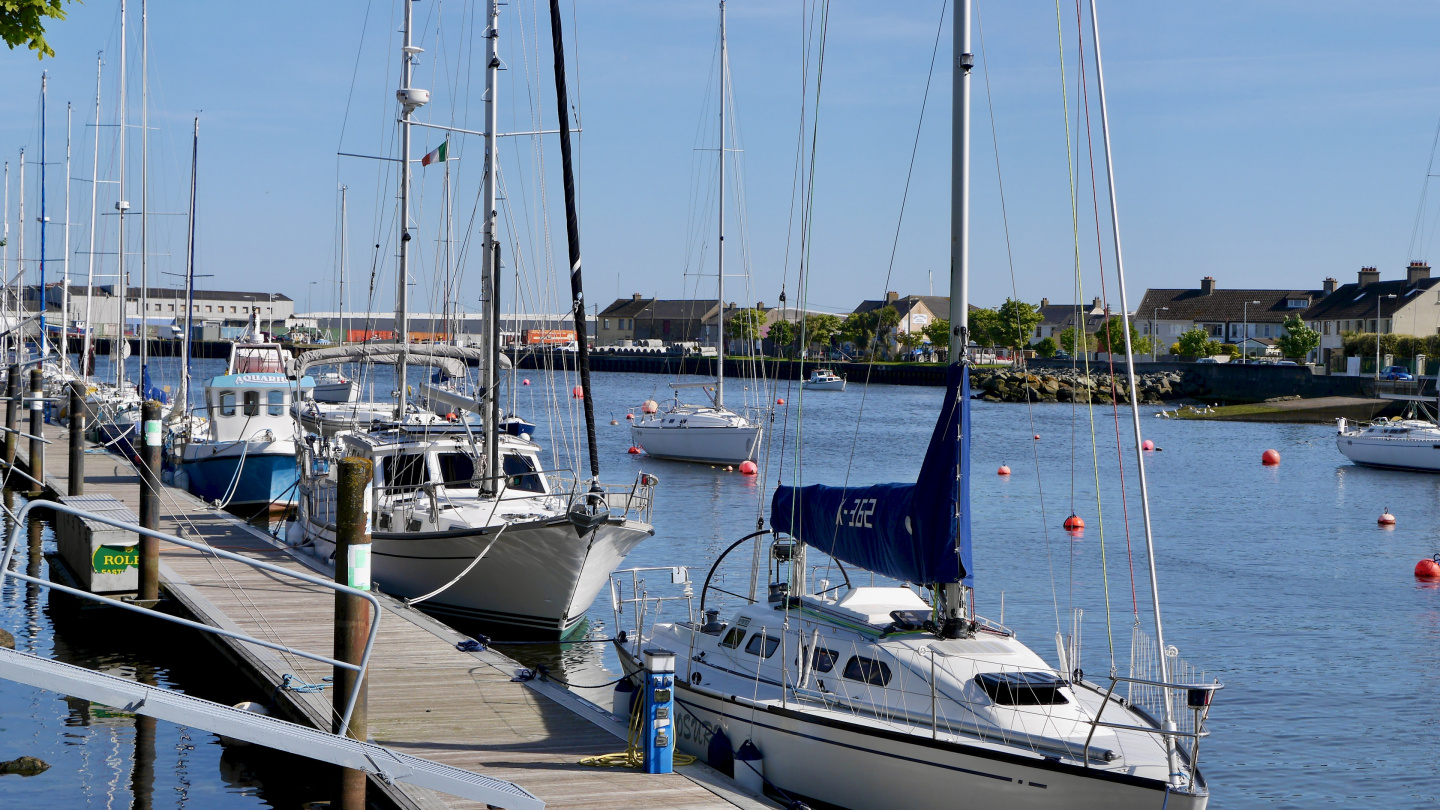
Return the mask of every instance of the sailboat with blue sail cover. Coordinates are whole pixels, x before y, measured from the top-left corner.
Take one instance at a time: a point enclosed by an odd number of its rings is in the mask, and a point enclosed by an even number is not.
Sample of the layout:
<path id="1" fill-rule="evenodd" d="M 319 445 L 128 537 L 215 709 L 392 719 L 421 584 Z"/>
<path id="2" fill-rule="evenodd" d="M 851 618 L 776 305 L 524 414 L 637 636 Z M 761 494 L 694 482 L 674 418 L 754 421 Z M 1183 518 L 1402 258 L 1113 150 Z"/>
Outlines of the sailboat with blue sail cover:
<path id="1" fill-rule="evenodd" d="M 826 484 L 777 486 L 770 501 L 770 528 L 742 538 L 719 556 L 706 578 L 697 616 L 688 584 L 683 596 L 665 596 L 644 574 L 684 569 L 629 569 L 612 576 L 618 655 L 628 675 L 639 676 L 647 650 L 676 652 L 674 737 L 679 749 L 786 803 L 811 802 L 857 810 L 902 807 L 989 807 L 1082 810 L 1207 807 L 1210 792 L 1197 764 L 1216 683 L 1180 682 L 1166 654 L 1090 681 L 1059 644 L 1060 664 L 1052 667 L 1008 628 L 974 612 L 969 450 L 976 437 L 971 417 L 968 348 L 968 138 L 970 1 L 961 0 L 955 11 L 955 106 L 951 298 L 955 303 L 944 397 L 916 482 L 849 486 Z M 744 562 L 768 573 L 768 597 L 758 596 L 754 576 L 749 598 L 717 575 L 727 555 L 753 541 L 756 555 Z M 653 623 L 666 598 L 686 602 L 688 619 Z M 834 563 L 843 583 L 817 579 L 821 554 Z M 1165 650 L 1156 595 L 1154 651 Z M 1145 521 L 1153 597 L 1155 576 L 1147 507 Z M 736 607 L 724 619 L 713 601 L 728 596 Z M 861 585 L 855 569 L 875 575 L 866 579 L 895 583 Z M 629 713 L 631 707 L 617 690 L 616 714 Z M 1099 41 L 1093 6 L 1091 21 L 1098 69 Z M 688 583 L 688 574 L 668 576 Z"/>

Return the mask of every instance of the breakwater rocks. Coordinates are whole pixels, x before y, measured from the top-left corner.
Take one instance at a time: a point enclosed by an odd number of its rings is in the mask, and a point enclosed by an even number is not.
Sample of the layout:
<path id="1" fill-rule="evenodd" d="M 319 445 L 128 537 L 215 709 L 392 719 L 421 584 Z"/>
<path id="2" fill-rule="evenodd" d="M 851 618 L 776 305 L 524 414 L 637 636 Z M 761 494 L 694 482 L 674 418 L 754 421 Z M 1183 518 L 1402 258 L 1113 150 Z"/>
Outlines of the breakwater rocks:
<path id="1" fill-rule="evenodd" d="M 1109 373 L 1092 373 L 1088 376 L 1078 370 L 1062 369 L 1037 369 L 1028 371 L 1019 369 L 980 369 L 972 373 L 972 389 L 974 397 L 993 402 L 1085 402 L 1112 403 L 1112 394 L 1122 402 L 1129 401 L 1128 380 L 1124 374 L 1115 374 L 1113 381 Z M 1160 372 L 1138 375 L 1138 398 L 1142 404 L 1157 404 L 1167 401 L 1205 395 L 1206 391 L 1202 378 L 1191 372 Z"/>

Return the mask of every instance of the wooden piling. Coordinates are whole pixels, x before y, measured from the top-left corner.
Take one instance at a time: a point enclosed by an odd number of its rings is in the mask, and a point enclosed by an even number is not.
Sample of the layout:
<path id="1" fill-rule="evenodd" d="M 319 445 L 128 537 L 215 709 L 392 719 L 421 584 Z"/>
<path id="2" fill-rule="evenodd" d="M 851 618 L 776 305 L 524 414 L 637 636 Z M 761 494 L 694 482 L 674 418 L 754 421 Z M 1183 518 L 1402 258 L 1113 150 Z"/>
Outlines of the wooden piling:
<path id="1" fill-rule="evenodd" d="M 140 460 L 140 487 L 139 518 L 141 527 L 155 530 L 159 529 L 159 501 L 162 427 L 161 420 L 162 405 L 157 400 L 146 400 L 143 404 L 141 432 L 139 452 Z M 159 569 L 159 539 L 143 535 L 139 539 L 140 560 L 139 573 L 139 600 L 144 601 L 158 600 Z"/>
<path id="2" fill-rule="evenodd" d="M 38 367 L 31 370 L 28 403 L 30 416 L 29 423 L 29 458 L 30 474 L 35 481 L 44 481 L 44 400 L 44 383 L 42 370 Z M 41 495 L 40 484 L 26 487 L 33 497 Z"/>
<path id="3" fill-rule="evenodd" d="M 85 404 L 85 384 L 80 381 L 72 381 L 70 386 L 69 419 L 69 458 L 67 488 L 69 496 L 79 496 L 84 494 L 85 435 L 87 427 Z"/>
<path id="4" fill-rule="evenodd" d="M 370 588 L 370 538 L 365 498 L 373 473 L 373 461 L 360 458 L 344 458 L 339 461 L 336 512 L 335 578 L 337 583 L 366 590 Z M 353 595 L 337 592 L 335 598 L 334 659 L 358 665 L 362 658 L 371 624 L 370 603 Z M 335 732 L 340 733 L 339 721 L 352 693 L 359 692 L 347 732 L 348 736 L 362 741 L 367 738 L 367 710 L 366 685 L 356 671 L 335 667 L 333 692 Z M 363 771 L 341 768 L 333 806 L 346 810 L 365 810 L 367 777 Z"/>

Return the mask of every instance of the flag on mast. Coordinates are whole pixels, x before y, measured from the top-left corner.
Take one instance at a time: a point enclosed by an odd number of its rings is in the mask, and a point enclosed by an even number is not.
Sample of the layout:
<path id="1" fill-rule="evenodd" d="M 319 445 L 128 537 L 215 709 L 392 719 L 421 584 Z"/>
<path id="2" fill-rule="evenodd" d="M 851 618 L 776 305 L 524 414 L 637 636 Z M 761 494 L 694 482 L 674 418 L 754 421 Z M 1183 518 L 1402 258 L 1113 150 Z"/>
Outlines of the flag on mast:
<path id="1" fill-rule="evenodd" d="M 448 139 L 440 144 L 437 148 L 424 156 L 421 161 L 422 167 L 427 166 L 433 163 L 444 162 L 447 160 L 448 152 Z"/>

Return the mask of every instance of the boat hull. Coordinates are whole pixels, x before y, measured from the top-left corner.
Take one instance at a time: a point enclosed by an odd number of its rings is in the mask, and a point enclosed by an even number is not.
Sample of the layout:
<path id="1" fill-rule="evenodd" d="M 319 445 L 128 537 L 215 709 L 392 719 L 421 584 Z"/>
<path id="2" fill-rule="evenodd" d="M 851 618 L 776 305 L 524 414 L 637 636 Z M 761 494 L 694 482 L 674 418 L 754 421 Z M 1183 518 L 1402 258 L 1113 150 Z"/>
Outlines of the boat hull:
<path id="1" fill-rule="evenodd" d="M 802 387 L 806 390 L 819 391 L 844 391 L 846 381 L 842 379 L 831 381 L 806 381 L 802 383 Z"/>
<path id="2" fill-rule="evenodd" d="M 1341 454 L 1357 465 L 1426 472 L 1440 472 L 1440 443 L 1402 439 L 1370 438 L 1342 435 L 1337 436 L 1337 446 Z"/>
<path id="3" fill-rule="evenodd" d="M 317 382 L 311 394 L 312 398 L 318 402 L 331 403 L 345 403 L 354 400 L 359 391 L 358 383 L 352 380 L 340 382 Z"/>
<path id="4" fill-rule="evenodd" d="M 649 455 L 661 459 L 717 464 L 737 464 L 753 458 L 759 446 L 763 428 L 756 426 L 734 427 L 648 427 L 636 425 L 632 427 L 632 441 Z"/>
<path id="5" fill-rule="evenodd" d="M 652 527 L 639 521 L 611 519 L 584 533 L 565 516 L 552 519 L 485 528 L 435 532 L 372 532 L 372 576 L 379 590 L 402 599 L 413 599 L 443 588 L 442 592 L 416 606 L 443 617 L 500 628 L 523 639 L 562 638 L 577 627 L 610 575 L 637 544 L 654 533 Z M 320 555 L 334 554 L 333 526 L 320 526 L 307 517 L 305 541 L 313 539 Z M 457 582 L 444 588 L 482 552 L 486 555 Z"/>
<path id="6" fill-rule="evenodd" d="M 675 735 L 680 750 L 707 761 L 714 731 L 723 730 L 733 749 L 750 739 L 763 756 L 762 773 L 771 784 L 790 795 L 853 810 L 887 810 L 898 807 L 955 807 L 960 796 L 964 807 L 1002 807 L 1011 810 L 1156 810 L 1204 810 L 1209 796 L 1168 792 L 1163 782 L 978 746 L 931 740 L 928 736 L 811 717 L 800 711 L 773 706 L 757 709 L 696 689 L 677 678 Z M 618 650 L 628 675 L 638 668 L 624 648 Z M 750 767 L 737 761 L 734 768 Z"/>
<path id="7" fill-rule="evenodd" d="M 224 501 L 229 508 L 249 508 L 271 506 L 282 508 L 295 504 L 299 476 L 294 442 L 266 442 L 253 444 L 241 459 L 240 445 L 231 444 L 216 454 L 206 445 L 189 445 L 179 465 L 187 490 L 198 497 L 211 502 Z"/>

